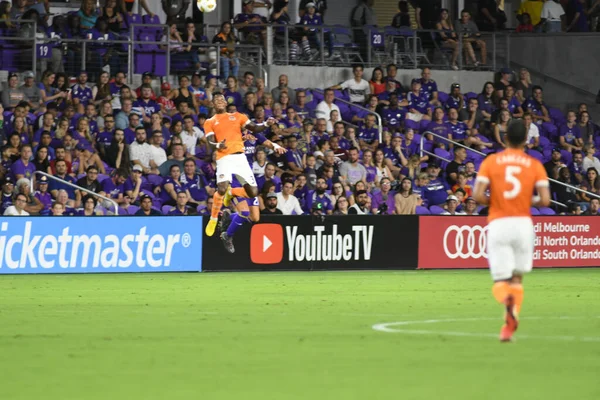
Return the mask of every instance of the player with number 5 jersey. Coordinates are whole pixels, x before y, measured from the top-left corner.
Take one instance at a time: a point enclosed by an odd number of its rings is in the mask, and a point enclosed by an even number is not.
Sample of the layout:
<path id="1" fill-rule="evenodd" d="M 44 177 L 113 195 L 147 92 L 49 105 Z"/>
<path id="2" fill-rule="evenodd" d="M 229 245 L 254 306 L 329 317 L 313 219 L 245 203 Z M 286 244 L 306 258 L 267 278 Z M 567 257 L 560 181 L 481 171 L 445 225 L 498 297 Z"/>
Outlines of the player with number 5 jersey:
<path id="1" fill-rule="evenodd" d="M 511 122 L 505 135 L 508 148 L 501 152 L 488 156 L 481 165 L 477 178 L 473 195 L 478 204 L 489 204 L 487 243 L 488 260 L 494 284 L 492 290 L 494 297 L 506 308 L 505 323 L 500 332 L 500 341 L 510 341 L 518 326 L 518 316 L 523 300 L 524 289 L 522 283 L 523 275 L 532 270 L 535 236 L 531 213 L 531 206 L 548 206 L 550 202 L 550 194 L 548 177 L 542 163 L 525 153 L 527 130 L 522 119 Z M 488 188 L 490 195 L 486 195 Z"/>

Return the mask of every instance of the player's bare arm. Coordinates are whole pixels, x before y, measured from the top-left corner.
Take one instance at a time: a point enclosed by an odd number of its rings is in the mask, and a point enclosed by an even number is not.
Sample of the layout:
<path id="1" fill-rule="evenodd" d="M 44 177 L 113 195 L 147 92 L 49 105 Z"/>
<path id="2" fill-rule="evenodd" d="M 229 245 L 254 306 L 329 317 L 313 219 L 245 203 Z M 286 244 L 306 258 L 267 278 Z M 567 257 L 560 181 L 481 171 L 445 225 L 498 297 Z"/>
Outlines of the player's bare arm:
<path id="1" fill-rule="evenodd" d="M 483 181 L 485 180 L 479 180 L 479 178 L 476 182 L 473 194 L 473 196 L 475 200 L 478 204 L 485 205 L 489 205 L 489 198 L 486 194 L 486 192 L 489 186 L 489 182 Z"/>

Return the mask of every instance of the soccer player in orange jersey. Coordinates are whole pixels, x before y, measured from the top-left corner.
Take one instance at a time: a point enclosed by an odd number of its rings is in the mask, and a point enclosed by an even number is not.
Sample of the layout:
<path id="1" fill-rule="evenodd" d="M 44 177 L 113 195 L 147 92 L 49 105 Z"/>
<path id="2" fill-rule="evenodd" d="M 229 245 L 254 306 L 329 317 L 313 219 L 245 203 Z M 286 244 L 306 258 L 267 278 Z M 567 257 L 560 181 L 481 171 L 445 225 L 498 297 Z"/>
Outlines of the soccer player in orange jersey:
<path id="1" fill-rule="evenodd" d="M 210 220 L 205 231 L 208 236 L 212 236 L 216 228 L 219 214 L 222 205 L 228 207 L 233 197 L 252 198 L 258 196 L 258 188 L 254 176 L 246 158 L 242 130 L 247 129 L 256 133 L 261 132 L 273 125 L 276 121 L 271 118 L 265 124 L 260 126 L 250 122 L 247 116 L 238 112 L 232 113 L 226 113 L 227 101 L 221 93 L 213 95 L 213 105 L 217 113 L 205 122 L 204 127 L 207 139 L 216 148 L 217 154 L 216 161 L 217 191 L 213 197 L 213 204 Z M 231 189 L 230 184 L 234 173 L 244 187 Z M 274 143 L 274 151 L 279 152 L 285 152 L 284 148 Z M 232 240 L 226 237 L 222 240 Z"/>
<path id="2" fill-rule="evenodd" d="M 535 235 L 531 215 L 531 206 L 548 206 L 550 202 L 549 182 L 545 169 L 539 161 L 525 153 L 527 130 L 522 120 L 516 120 L 510 124 L 505 135 L 508 148 L 501 152 L 488 156 L 482 164 L 476 180 L 473 196 L 478 203 L 489 205 L 487 244 L 488 259 L 491 273 L 494 283 L 492 291 L 496 300 L 506 308 L 505 321 L 500 333 L 500 341 L 510 341 L 518 326 L 518 316 L 523 300 L 523 275 L 532 270 Z M 485 195 L 489 187 L 490 196 Z M 535 189 L 538 194 L 534 196 Z"/>

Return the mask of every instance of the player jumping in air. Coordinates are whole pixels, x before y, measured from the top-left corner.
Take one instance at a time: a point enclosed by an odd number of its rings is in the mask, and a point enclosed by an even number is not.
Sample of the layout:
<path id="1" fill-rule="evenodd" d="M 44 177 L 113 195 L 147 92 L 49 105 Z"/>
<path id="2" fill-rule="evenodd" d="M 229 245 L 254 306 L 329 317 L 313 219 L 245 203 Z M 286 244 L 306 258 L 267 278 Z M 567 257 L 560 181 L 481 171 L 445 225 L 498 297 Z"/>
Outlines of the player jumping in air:
<path id="1" fill-rule="evenodd" d="M 545 169 L 539 161 L 524 152 L 527 136 L 527 130 L 522 120 L 516 120 L 510 124 L 505 135 L 508 146 L 506 150 L 487 157 L 482 164 L 476 180 L 473 197 L 479 204 L 489 204 L 487 247 L 490 270 L 494 283 L 492 291 L 496 300 L 506 308 L 505 321 L 500 333 L 500 341 L 510 341 L 518 326 L 518 316 L 523 300 L 524 289 L 522 283 L 523 275 L 532 270 L 535 234 L 530 210 L 531 206 L 548 206 L 550 202 L 549 182 Z M 490 191 L 489 197 L 485 194 L 488 187 Z M 534 196 L 534 189 L 539 194 Z"/>
<path id="2" fill-rule="evenodd" d="M 255 198 L 258 194 L 258 188 L 251 168 L 244 153 L 244 142 L 242 130 L 247 129 L 255 133 L 259 133 L 273 125 L 276 121 L 271 118 L 265 124 L 260 126 L 250 122 L 247 116 L 238 112 L 232 113 L 226 113 L 227 102 L 223 94 L 214 94 L 213 99 L 213 105 L 217 113 L 205 122 L 204 127 L 207 139 L 211 145 L 216 146 L 217 156 L 216 162 L 217 190 L 213 197 L 213 206 L 211 212 L 211 217 L 205 231 L 208 236 L 212 236 L 216 230 L 218 218 L 222 205 L 229 207 L 232 198 Z M 221 237 L 229 251 L 233 248 L 232 239 L 226 232 L 222 232 Z M 230 187 L 233 175 L 239 180 L 243 187 L 235 188 Z M 286 152 L 281 146 L 271 143 L 274 150 L 281 153 Z"/>

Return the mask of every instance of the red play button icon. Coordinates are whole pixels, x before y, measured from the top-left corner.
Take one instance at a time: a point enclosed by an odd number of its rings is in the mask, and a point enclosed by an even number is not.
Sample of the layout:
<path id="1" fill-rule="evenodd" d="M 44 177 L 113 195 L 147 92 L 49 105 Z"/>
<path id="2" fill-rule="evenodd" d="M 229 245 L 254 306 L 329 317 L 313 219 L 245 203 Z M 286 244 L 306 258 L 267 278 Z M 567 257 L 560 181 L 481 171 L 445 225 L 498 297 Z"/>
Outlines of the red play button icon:
<path id="1" fill-rule="evenodd" d="M 251 261 L 256 264 L 275 264 L 281 262 L 283 257 L 284 244 L 283 241 L 283 230 L 281 225 L 277 224 L 257 224 L 252 227 L 251 235 L 250 252 Z"/>

